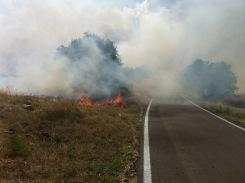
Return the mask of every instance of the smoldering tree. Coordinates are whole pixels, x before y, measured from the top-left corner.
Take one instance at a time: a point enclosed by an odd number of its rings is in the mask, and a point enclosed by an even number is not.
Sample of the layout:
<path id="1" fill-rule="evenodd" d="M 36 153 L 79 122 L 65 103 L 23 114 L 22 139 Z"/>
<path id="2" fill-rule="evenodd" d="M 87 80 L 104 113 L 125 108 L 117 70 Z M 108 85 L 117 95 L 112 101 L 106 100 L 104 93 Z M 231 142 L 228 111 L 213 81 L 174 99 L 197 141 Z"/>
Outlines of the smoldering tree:
<path id="1" fill-rule="evenodd" d="M 89 33 L 85 33 L 82 38 L 72 40 L 68 46 L 60 46 L 57 50 L 57 57 L 64 63 L 64 59 L 70 72 L 72 72 L 72 86 L 71 86 L 74 94 L 79 96 L 79 92 L 83 92 L 83 95 L 96 99 L 111 98 L 117 96 L 118 91 L 122 90 L 126 93 L 130 92 L 129 91 L 129 86 L 127 82 L 129 78 L 132 73 L 122 66 L 122 63 L 115 45 L 111 40 L 102 38 L 97 35 Z"/>
<path id="2" fill-rule="evenodd" d="M 112 41 L 108 39 L 104 39 L 95 34 L 90 33 L 86 33 L 85 32 L 83 38 L 80 38 L 72 40 L 69 46 L 65 47 L 64 45 L 61 46 L 57 49 L 58 53 L 63 55 L 69 58 L 71 62 L 72 60 L 73 62 L 77 61 L 80 61 L 87 57 L 90 57 L 91 52 L 96 50 L 91 49 L 92 46 L 96 46 L 100 52 L 101 53 L 101 57 L 103 57 L 101 60 L 101 64 L 103 64 L 103 62 L 108 62 L 111 64 L 118 65 L 116 66 L 122 65 L 117 49 L 115 45 Z"/>
<path id="3" fill-rule="evenodd" d="M 197 59 L 197 60 L 187 67 L 182 76 L 182 84 L 184 91 L 193 97 L 201 99 L 210 100 L 218 100 L 226 98 L 234 95 L 234 94 L 237 89 L 237 80 L 235 75 L 232 71 L 230 65 L 224 62 L 214 63 L 210 63 L 209 61 L 205 61 L 201 59 Z"/>

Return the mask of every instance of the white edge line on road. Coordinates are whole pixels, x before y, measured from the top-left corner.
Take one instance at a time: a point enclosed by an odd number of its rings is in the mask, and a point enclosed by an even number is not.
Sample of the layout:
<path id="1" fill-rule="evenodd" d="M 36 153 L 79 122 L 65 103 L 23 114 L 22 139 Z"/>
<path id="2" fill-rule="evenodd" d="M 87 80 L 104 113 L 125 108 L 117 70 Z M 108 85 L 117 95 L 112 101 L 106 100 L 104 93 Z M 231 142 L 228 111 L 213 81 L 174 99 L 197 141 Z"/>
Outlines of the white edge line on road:
<path id="1" fill-rule="evenodd" d="M 152 99 L 149 104 L 145 115 L 144 128 L 144 159 L 144 163 L 143 182 L 146 183 L 152 183 L 151 164 L 150 155 L 149 136 L 149 127 L 148 123 L 149 115 L 150 107 L 151 109 Z"/>
<path id="2" fill-rule="evenodd" d="M 245 131 L 245 129 L 227 120 L 209 111 L 203 108 L 190 100 L 188 98 L 184 97 L 183 98 L 193 105 L 202 110 L 210 114 L 223 121 L 239 129 L 243 131 Z"/>

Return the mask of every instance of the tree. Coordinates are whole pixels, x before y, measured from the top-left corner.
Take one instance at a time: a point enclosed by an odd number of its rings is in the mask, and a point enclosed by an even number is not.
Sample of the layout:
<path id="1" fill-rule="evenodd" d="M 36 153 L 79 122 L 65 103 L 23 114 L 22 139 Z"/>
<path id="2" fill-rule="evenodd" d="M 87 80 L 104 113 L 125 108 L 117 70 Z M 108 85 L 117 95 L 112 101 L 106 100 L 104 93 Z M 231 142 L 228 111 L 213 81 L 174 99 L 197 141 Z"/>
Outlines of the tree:
<path id="1" fill-rule="evenodd" d="M 197 60 L 187 67 L 182 76 L 182 83 L 183 89 L 194 97 L 207 100 L 217 100 L 226 98 L 231 96 L 235 94 L 237 81 L 235 74 L 233 73 L 229 64 L 222 62 L 216 63 L 212 63 L 205 61 L 201 59 L 197 59 Z"/>
<path id="2" fill-rule="evenodd" d="M 111 40 L 102 38 L 94 34 L 89 33 L 85 33 L 83 37 L 76 39 L 72 40 L 68 46 L 60 46 L 57 50 L 57 60 L 61 62 L 66 64 L 67 69 L 63 69 L 68 72 L 68 74 L 70 81 L 66 81 L 71 87 L 72 93 L 78 96 L 82 93 L 82 95 L 95 99 L 99 99 L 112 98 L 116 96 L 120 90 L 129 91 L 129 87 L 125 81 L 127 79 L 127 70 L 122 65 L 117 49 L 115 45 Z"/>
<path id="3" fill-rule="evenodd" d="M 102 38 L 95 34 L 89 33 L 85 33 L 83 37 L 84 38 L 73 39 L 68 47 L 62 46 L 64 45 L 61 46 L 57 49 L 58 53 L 67 57 L 72 61 L 77 61 L 82 60 L 87 57 L 90 57 L 91 51 L 94 51 L 90 48 L 94 47 L 97 47 L 99 50 L 101 55 L 103 55 L 103 59 L 100 60 L 104 62 L 109 62 L 113 63 L 117 65 L 122 65 L 117 49 L 115 45 L 111 40 Z"/>

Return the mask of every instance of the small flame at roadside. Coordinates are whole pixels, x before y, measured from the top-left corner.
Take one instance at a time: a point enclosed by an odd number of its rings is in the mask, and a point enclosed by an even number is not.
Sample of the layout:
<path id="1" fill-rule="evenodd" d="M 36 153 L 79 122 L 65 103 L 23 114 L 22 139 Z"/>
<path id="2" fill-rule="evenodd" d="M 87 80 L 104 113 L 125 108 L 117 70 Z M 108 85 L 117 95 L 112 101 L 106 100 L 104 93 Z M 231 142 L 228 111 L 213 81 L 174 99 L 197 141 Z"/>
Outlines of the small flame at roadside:
<path id="1" fill-rule="evenodd" d="M 83 98 L 78 100 L 78 104 L 86 107 L 92 107 L 93 105 L 93 101 L 89 98 Z"/>
<path id="2" fill-rule="evenodd" d="M 126 107 L 126 104 L 125 99 L 121 92 L 120 91 L 116 99 L 113 100 L 109 102 L 109 105 L 122 107 Z"/>

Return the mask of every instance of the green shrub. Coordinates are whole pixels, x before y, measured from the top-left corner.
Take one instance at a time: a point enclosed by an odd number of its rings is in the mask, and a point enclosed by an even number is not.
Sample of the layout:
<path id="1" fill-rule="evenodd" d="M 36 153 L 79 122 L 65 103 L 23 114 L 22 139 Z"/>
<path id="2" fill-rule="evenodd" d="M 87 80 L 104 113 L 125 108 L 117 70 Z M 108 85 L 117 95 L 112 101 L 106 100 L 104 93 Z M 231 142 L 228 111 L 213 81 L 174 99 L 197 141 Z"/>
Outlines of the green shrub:
<path id="1" fill-rule="evenodd" d="M 16 157 L 26 157 L 28 153 L 26 144 L 23 139 L 22 139 L 18 137 L 12 137 L 8 138 L 4 145 L 5 155 L 13 158 Z"/>

